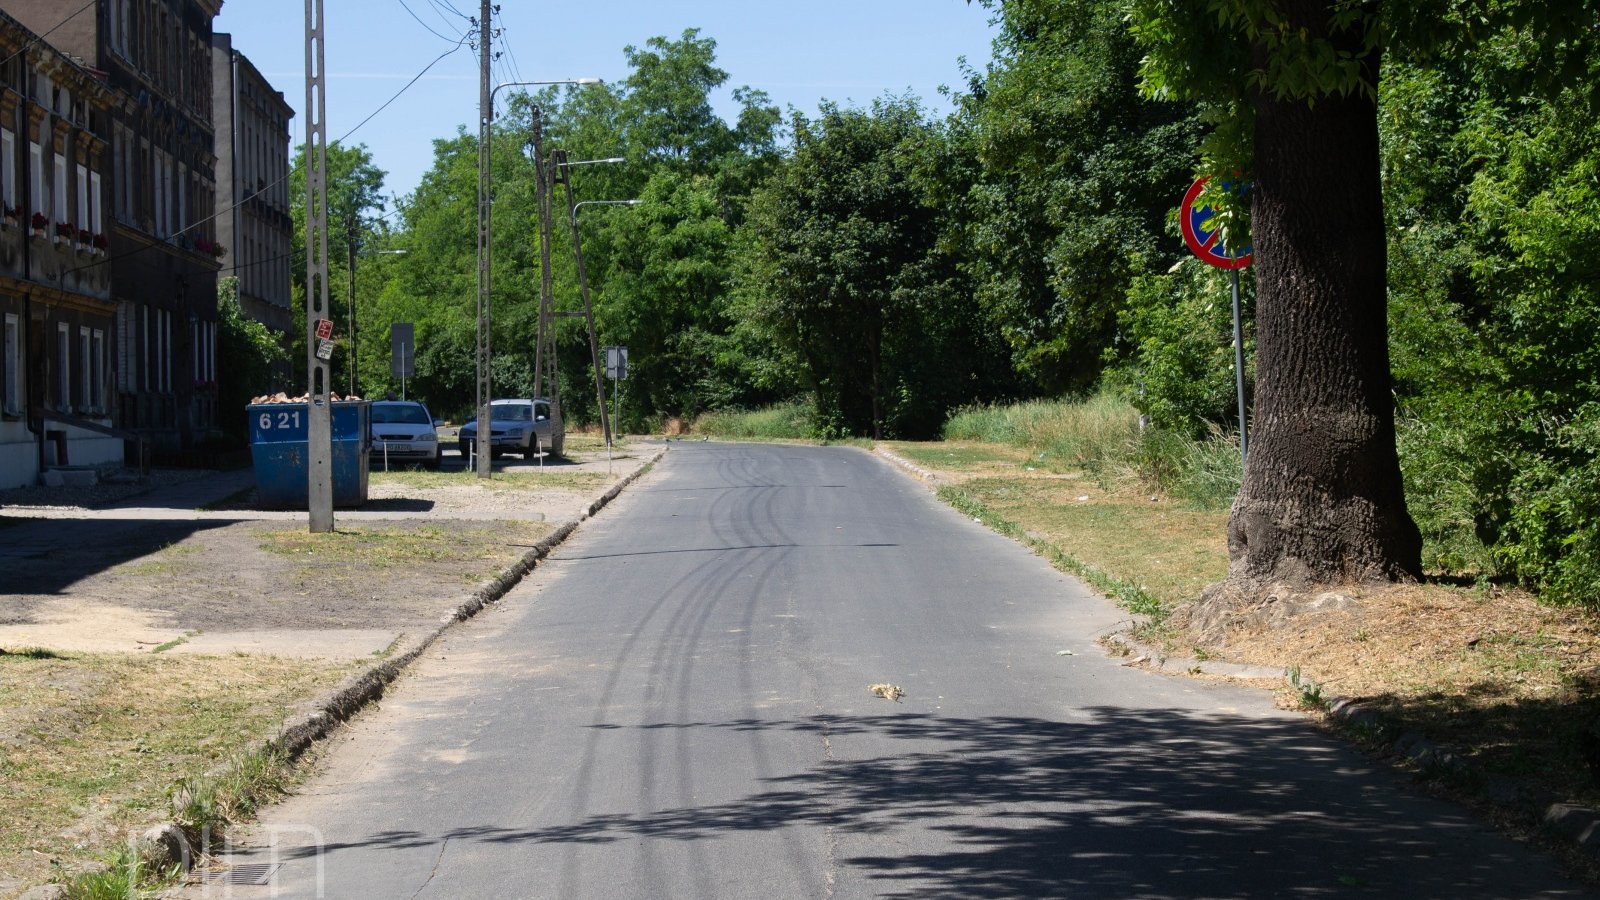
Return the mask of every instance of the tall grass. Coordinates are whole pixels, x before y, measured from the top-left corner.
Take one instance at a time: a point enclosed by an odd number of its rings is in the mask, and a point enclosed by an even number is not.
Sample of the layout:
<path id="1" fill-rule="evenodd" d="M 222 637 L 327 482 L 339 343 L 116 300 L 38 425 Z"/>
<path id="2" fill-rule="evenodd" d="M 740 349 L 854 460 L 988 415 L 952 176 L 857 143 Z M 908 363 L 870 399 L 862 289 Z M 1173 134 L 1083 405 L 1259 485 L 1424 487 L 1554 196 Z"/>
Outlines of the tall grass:
<path id="1" fill-rule="evenodd" d="M 1109 388 L 1083 400 L 1031 401 L 1005 406 L 986 406 L 963 409 L 948 419 L 943 432 L 944 439 L 996 442 L 1023 448 L 1054 466 L 1079 468 L 1108 481 L 1131 475 L 1202 509 L 1225 509 L 1239 489 L 1241 470 L 1236 437 L 1218 432 L 1201 441 L 1153 428 L 1140 429 L 1138 410 Z"/>
<path id="2" fill-rule="evenodd" d="M 814 437 L 812 404 L 802 400 L 746 411 L 715 411 L 704 413 L 695 419 L 691 428 L 693 433 L 732 439 L 809 439 Z"/>

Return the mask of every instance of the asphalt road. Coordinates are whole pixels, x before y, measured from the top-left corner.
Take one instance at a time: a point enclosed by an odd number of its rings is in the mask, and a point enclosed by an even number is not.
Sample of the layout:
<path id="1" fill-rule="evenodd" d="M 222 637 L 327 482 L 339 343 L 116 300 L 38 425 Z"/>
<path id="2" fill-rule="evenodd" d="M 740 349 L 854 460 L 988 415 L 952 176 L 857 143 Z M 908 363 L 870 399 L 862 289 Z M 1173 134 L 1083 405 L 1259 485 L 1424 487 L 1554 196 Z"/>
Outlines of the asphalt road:
<path id="1" fill-rule="evenodd" d="M 1585 896 L 1543 857 L 1494 834 L 1454 807 L 1416 795 L 1403 779 L 1329 740 L 1256 690 L 1139 672 L 1103 655 L 1093 640 L 1121 614 L 1013 543 L 950 510 L 880 460 L 856 449 L 683 443 L 499 605 L 451 633 L 381 704 L 335 738 L 321 774 L 264 818 L 234 862 L 280 864 L 272 888 L 191 888 L 189 896 L 390 898 L 1189 897 L 1468 897 Z M 887 681 L 905 689 L 900 703 L 873 696 L 867 685 Z"/>

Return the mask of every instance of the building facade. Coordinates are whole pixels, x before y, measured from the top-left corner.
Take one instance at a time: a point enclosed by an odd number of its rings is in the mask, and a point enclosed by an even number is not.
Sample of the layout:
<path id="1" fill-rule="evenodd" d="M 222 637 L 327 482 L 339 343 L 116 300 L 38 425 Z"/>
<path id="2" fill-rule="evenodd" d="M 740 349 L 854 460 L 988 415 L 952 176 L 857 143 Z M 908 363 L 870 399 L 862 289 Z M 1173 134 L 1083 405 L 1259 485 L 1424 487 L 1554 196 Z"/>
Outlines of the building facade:
<path id="1" fill-rule="evenodd" d="M 221 275 L 238 277 L 240 306 L 245 315 L 268 326 L 289 346 L 292 328 L 291 249 L 294 237 L 288 182 L 292 108 L 245 56 L 233 48 L 230 34 L 218 33 L 213 35 L 212 66 L 214 122 L 218 140 L 217 207 L 224 212 L 218 222 L 219 239 L 226 248 Z"/>
<path id="2" fill-rule="evenodd" d="M 0 488 L 33 484 L 47 467 L 116 465 L 124 459 L 124 440 L 112 426 L 116 416 L 114 349 L 119 324 L 108 255 L 109 133 L 118 98 L 102 75 L 44 43 L 19 20 L 0 11 L 0 175 L 0 324 Z"/>
<path id="3" fill-rule="evenodd" d="M 36 32 L 49 31 L 48 42 L 100 72 L 119 101 L 112 107 L 107 135 L 109 167 L 108 263 L 115 316 L 114 348 L 115 420 L 118 427 L 149 442 L 157 460 L 176 456 L 204 442 L 216 429 L 216 287 L 222 247 L 215 227 L 216 164 L 211 60 L 212 24 L 222 0 L 100 0 L 76 14 L 55 0 L 3 0 L 6 10 Z"/>

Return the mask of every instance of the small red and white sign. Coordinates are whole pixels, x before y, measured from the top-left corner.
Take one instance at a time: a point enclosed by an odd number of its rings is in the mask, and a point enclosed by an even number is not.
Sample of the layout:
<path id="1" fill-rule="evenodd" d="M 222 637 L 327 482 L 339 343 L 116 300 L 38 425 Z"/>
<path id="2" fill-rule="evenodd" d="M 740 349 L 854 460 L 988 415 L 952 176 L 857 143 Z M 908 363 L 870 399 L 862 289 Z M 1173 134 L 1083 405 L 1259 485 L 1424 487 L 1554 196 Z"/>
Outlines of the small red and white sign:
<path id="1" fill-rule="evenodd" d="M 325 319 L 319 319 L 316 324 L 315 333 L 318 339 L 326 341 L 332 337 L 333 329 L 333 324 L 331 320 Z"/>

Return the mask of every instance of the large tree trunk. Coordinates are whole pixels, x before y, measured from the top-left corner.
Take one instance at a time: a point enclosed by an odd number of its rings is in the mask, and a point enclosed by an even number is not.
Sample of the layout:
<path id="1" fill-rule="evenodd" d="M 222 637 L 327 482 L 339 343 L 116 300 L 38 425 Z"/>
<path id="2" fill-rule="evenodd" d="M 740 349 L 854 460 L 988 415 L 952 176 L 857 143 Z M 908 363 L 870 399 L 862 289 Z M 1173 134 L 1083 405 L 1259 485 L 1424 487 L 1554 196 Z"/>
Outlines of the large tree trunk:
<path id="1" fill-rule="evenodd" d="M 1257 95 L 1252 229 L 1258 289 L 1256 321 L 1258 365 L 1255 412 L 1243 482 L 1229 522 L 1230 585 L 1248 590 L 1277 582 L 1295 586 L 1413 578 L 1420 574 L 1420 535 L 1405 506 L 1396 448 L 1387 337 L 1386 260 L 1375 100 L 1361 92 L 1306 101 Z M 1329 0 L 1289 0 L 1281 5 L 1292 21 L 1316 34 L 1328 32 Z M 1341 49 L 1360 50 L 1358 32 L 1330 36 Z M 1379 63 L 1376 53 L 1367 61 L 1367 83 L 1377 85 Z"/>

